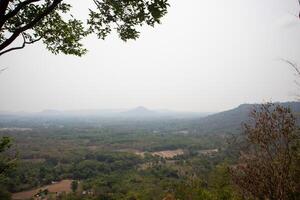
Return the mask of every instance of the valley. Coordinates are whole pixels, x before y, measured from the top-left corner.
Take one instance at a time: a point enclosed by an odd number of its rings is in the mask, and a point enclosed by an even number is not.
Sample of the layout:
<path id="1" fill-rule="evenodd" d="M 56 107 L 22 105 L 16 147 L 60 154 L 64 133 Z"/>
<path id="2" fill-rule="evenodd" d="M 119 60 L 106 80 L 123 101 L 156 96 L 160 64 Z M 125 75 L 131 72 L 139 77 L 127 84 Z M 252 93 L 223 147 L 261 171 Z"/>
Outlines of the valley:
<path id="1" fill-rule="evenodd" d="M 38 118 L 31 116 L 27 117 L 13 116 L 8 117 L 0 116 L 1 120 L 0 136 L 8 136 L 13 138 L 13 145 L 5 154 L 11 157 L 16 157 L 16 168 L 9 172 L 6 184 L 14 199 L 26 200 L 32 198 L 41 190 L 47 189 L 47 193 L 42 193 L 43 199 L 93 199 L 97 196 L 101 199 L 131 199 L 160 200 L 170 195 L 185 199 L 191 195 L 195 197 L 203 193 L 205 199 L 212 199 L 219 198 L 225 193 L 232 199 L 236 195 L 228 177 L 228 167 L 238 160 L 240 142 L 231 143 L 230 141 L 241 133 L 242 123 L 251 107 L 241 106 L 235 109 L 202 117 L 163 117 L 145 118 L 137 118 L 123 119 L 117 118 L 113 119 L 92 116 L 88 118 L 61 117 L 45 116 Z M 300 111 L 300 103 L 288 103 L 296 113 Z M 79 183 L 78 188 L 71 190 L 72 180 Z M 148 111 L 142 110 L 143 115 Z M 11 129 L 10 124 L 15 124 Z"/>

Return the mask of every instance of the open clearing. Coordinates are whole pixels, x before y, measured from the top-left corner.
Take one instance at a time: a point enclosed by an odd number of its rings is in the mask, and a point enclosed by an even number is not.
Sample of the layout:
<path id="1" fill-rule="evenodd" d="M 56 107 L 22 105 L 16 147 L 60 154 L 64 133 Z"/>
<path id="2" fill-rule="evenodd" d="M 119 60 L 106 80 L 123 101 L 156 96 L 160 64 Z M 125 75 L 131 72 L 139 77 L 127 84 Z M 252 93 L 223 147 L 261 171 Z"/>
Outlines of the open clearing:
<path id="1" fill-rule="evenodd" d="M 131 149 L 127 148 L 129 149 L 122 149 L 117 151 L 122 152 L 127 152 L 132 153 L 139 156 L 144 157 L 146 153 L 148 153 L 152 155 L 153 156 L 157 156 L 165 158 L 174 158 L 176 156 L 185 154 L 183 153 L 185 152 L 181 149 L 171 150 L 160 151 L 152 152 L 143 152 L 135 149 Z"/>
<path id="2" fill-rule="evenodd" d="M 41 190 L 48 189 L 49 193 L 59 193 L 64 192 L 68 193 L 71 192 L 71 184 L 72 180 L 62 180 L 62 181 L 48 185 L 35 189 L 30 190 L 16 193 L 13 193 L 12 198 L 12 199 L 17 200 L 22 200 L 29 199 L 31 198 Z"/>
<path id="3" fill-rule="evenodd" d="M 172 158 L 179 155 L 183 155 L 184 153 L 185 152 L 181 149 L 176 149 L 178 150 L 171 150 L 163 151 L 159 151 L 151 153 L 154 156 L 159 156 L 165 158 Z"/>

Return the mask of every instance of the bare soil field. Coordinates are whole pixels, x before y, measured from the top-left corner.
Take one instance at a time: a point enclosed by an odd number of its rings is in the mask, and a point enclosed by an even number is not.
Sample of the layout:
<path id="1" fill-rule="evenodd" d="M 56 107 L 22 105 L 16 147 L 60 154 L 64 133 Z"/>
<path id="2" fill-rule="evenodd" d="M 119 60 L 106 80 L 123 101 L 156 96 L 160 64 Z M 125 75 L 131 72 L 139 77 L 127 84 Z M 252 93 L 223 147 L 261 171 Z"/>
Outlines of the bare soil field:
<path id="1" fill-rule="evenodd" d="M 161 151 L 150 153 L 154 156 L 159 156 L 165 158 L 172 158 L 178 155 L 183 155 L 184 153 L 185 152 L 181 149 L 176 149 L 178 150 L 173 150 Z"/>
<path id="2" fill-rule="evenodd" d="M 204 155 L 212 155 L 218 153 L 219 150 L 217 149 L 208 149 L 206 150 L 202 150 L 198 151 L 199 154 Z"/>
<path id="3" fill-rule="evenodd" d="M 64 192 L 68 193 L 71 192 L 71 184 L 72 180 L 62 180 L 62 181 L 48 185 L 35 189 L 30 190 L 16 193 L 13 193 L 12 198 L 14 200 L 22 200 L 29 199 L 31 198 L 41 190 L 48 189 L 49 193 L 60 193 Z"/>
<path id="4" fill-rule="evenodd" d="M 134 149 L 122 149 L 117 151 L 122 152 L 128 152 L 133 153 L 142 157 L 146 156 L 145 155 L 145 153 L 149 153 L 153 156 L 159 156 L 165 158 L 172 158 L 178 155 L 183 155 L 184 153 L 185 152 L 181 149 L 171 150 L 162 151 L 152 152 L 144 152 Z"/>

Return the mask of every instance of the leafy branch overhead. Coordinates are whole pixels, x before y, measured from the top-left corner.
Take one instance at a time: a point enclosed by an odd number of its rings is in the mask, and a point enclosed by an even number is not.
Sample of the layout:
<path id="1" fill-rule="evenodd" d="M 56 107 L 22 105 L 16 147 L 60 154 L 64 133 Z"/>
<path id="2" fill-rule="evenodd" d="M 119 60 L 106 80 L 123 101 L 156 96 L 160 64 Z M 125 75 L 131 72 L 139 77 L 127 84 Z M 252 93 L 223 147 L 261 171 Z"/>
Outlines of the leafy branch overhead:
<path id="1" fill-rule="evenodd" d="M 105 39 L 112 31 L 116 31 L 121 39 L 125 41 L 138 38 L 140 34 L 138 27 L 144 25 L 154 26 L 156 24 L 160 23 L 161 18 L 166 15 L 169 5 L 167 0 L 91 0 L 91 8 L 85 8 L 89 10 L 89 18 L 83 21 L 74 17 L 71 11 L 72 5 L 62 0 L 0 0 L 0 55 L 19 49 L 23 48 L 27 45 L 41 40 L 45 45 L 47 49 L 55 54 L 61 53 L 81 56 L 87 52 L 82 43 L 82 39 L 90 34 L 95 34 L 101 39 Z M 12 46 L 14 41 L 19 38 L 22 40 L 22 44 L 18 46 Z"/>

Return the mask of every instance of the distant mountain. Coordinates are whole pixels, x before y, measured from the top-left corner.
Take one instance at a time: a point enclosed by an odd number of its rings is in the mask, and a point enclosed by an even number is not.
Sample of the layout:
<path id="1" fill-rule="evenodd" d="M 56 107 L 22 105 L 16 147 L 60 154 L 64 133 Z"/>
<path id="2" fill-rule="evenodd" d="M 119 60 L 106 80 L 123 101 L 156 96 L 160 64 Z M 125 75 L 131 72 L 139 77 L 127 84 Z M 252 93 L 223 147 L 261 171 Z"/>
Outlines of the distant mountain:
<path id="1" fill-rule="evenodd" d="M 169 121 L 168 127 L 173 127 L 175 129 L 179 127 L 183 130 L 189 130 L 190 132 L 202 134 L 222 134 L 230 132 L 233 133 L 238 133 L 242 131 L 242 123 L 248 122 L 250 112 L 255 106 L 259 106 L 259 104 L 243 104 L 235 108 L 214 114 L 186 112 L 179 112 L 167 110 L 152 110 L 142 106 L 126 110 L 122 109 L 116 110 L 112 110 L 108 109 L 104 110 L 78 110 L 70 111 L 48 110 L 36 113 L 14 112 L 8 112 L 4 111 L 0 112 L 0 127 L 14 127 L 17 125 L 24 127 L 30 127 L 30 123 L 36 126 L 43 124 L 61 124 L 65 123 L 81 125 L 98 126 L 100 124 L 114 122 L 114 123 L 121 122 L 142 122 L 142 121 L 147 122 L 153 121 L 153 125 L 158 121 Z M 290 108 L 300 120 L 300 102 L 287 102 L 279 104 Z"/>
<path id="2" fill-rule="evenodd" d="M 7 121 L 8 117 L 10 120 L 19 120 L 34 119 L 38 121 L 43 120 L 68 119 L 70 120 L 76 118 L 76 120 L 84 119 L 82 120 L 91 119 L 105 119 L 109 120 L 112 119 L 116 120 L 120 119 L 125 120 L 157 119 L 163 118 L 168 119 L 198 118 L 209 115 L 207 113 L 185 112 L 179 112 L 167 110 L 152 110 L 142 106 L 139 106 L 132 109 L 124 110 L 126 109 L 105 109 L 99 110 L 95 109 L 85 110 L 69 110 L 65 111 L 57 110 L 44 110 L 40 112 L 18 112 L 0 111 L 0 124 L 2 120 Z"/>
<path id="3" fill-rule="evenodd" d="M 204 133 L 211 133 L 238 132 L 242 131 L 242 124 L 245 123 L 249 122 L 249 115 L 251 111 L 252 110 L 257 106 L 259 106 L 259 104 L 241 104 L 241 105 L 233 109 L 226 111 L 210 115 L 206 117 L 200 119 L 198 124 L 199 132 Z M 290 107 L 292 111 L 297 116 L 299 115 L 300 111 L 300 102 L 286 102 L 284 103 L 276 103 L 274 104 L 279 104 L 285 107 Z"/>
<path id="4" fill-rule="evenodd" d="M 138 107 L 132 109 L 121 113 L 120 112 L 121 116 L 128 117 L 143 117 L 141 118 L 148 117 L 158 117 L 159 115 L 160 114 L 156 112 L 148 109 L 142 106 L 138 106 Z"/>
<path id="5" fill-rule="evenodd" d="M 120 114 L 121 117 L 125 117 L 133 119 L 135 118 L 142 119 L 157 119 L 161 118 L 170 119 L 181 119 L 200 118 L 208 115 L 208 113 L 190 112 L 180 112 L 168 110 L 167 109 L 161 110 L 151 110 L 147 108 L 142 106 L 138 106 L 138 107 L 131 109 L 121 113 Z"/>

